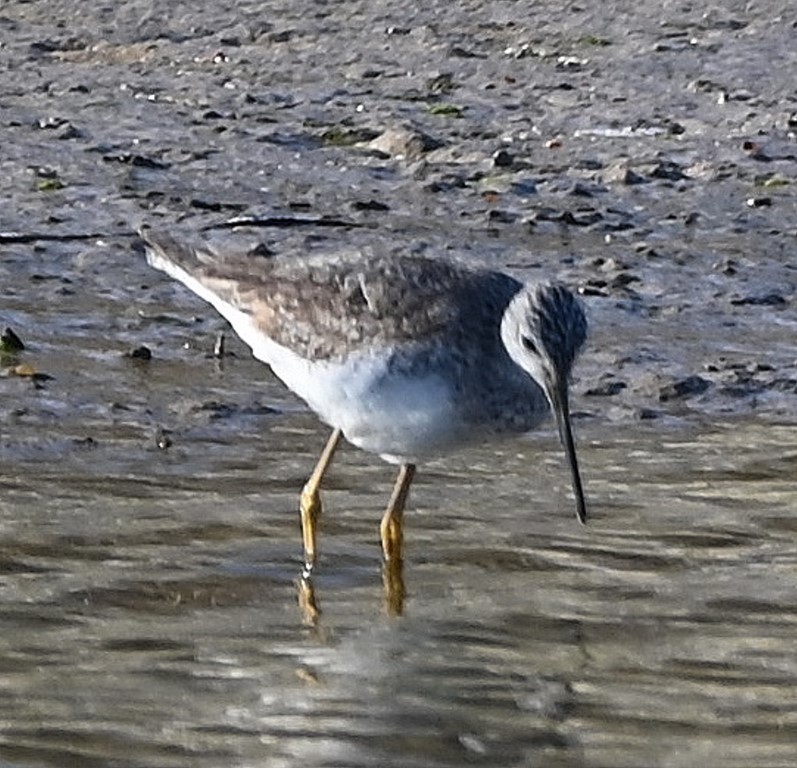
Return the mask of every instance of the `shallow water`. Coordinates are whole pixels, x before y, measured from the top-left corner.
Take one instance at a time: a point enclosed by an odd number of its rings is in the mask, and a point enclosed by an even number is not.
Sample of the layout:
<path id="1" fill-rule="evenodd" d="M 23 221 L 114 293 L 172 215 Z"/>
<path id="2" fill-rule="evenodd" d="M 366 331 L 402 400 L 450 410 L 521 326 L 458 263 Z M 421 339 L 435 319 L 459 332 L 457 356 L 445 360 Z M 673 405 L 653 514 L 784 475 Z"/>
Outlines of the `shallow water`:
<path id="1" fill-rule="evenodd" d="M 534 765 L 593 766 L 793 765 L 797 704 L 794 484 L 797 442 L 793 428 L 749 420 L 709 426 L 579 424 L 580 448 L 593 515 L 587 527 L 576 524 L 560 451 L 551 433 L 460 454 L 422 468 L 407 516 L 406 611 L 400 619 L 385 614 L 379 568 L 378 519 L 392 480 L 390 468 L 353 449 L 343 450 L 329 478 L 316 589 L 322 613 L 315 627 L 307 625 L 297 603 L 300 540 L 295 509 L 297 492 L 326 436 L 311 416 L 289 408 L 280 413 L 239 413 L 187 426 L 164 451 L 123 421 L 94 431 L 96 443 L 65 448 L 70 419 L 52 425 L 49 444 L 32 446 L 22 415 L 17 434 L 5 437 L 0 502 L 0 578 L 2 685 L 0 753 L 9 766 L 384 766 Z M 215 374 L 217 386 L 243 386 L 255 363 L 242 357 Z M 265 403 L 291 405 L 279 386 L 258 366 Z M 212 390 L 214 362 L 197 355 L 192 364 L 212 373 L 204 386 Z M 191 378 L 177 363 L 163 363 L 175 381 Z"/>

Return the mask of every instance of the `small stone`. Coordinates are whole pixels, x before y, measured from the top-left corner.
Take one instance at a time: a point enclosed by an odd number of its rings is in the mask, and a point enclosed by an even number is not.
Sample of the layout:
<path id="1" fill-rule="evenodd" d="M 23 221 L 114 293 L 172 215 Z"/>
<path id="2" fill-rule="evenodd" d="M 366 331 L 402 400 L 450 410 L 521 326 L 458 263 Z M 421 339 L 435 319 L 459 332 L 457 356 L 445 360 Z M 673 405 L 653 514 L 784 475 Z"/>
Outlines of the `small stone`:
<path id="1" fill-rule="evenodd" d="M 659 402 L 667 402 L 671 400 L 681 399 L 701 394 L 707 390 L 710 385 L 709 381 L 697 375 L 691 375 L 683 379 L 672 382 L 663 386 L 659 392 Z"/>
<path id="2" fill-rule="evenodd" d="M 15 352 L 19 352 L 25 350 L 25 345 L 19 337 L 10 327 L 7 326 L 0 337 L 0 351 L 8 353 Z"/>
<path id="3" fill-rule="evenodd" d="M 584 396 L 612 396 L 617 394 L 627 387 L 626 383 L 621 381 L 607 381 L 589 389 L 584 392 Z"/>
<path id="4" fill-rule="evenodd" d="M 21 364 L 14 366 L 11 370 L 12 374 L 16 376 L 25 378 L 29 377 L 33 377 L 37 373 L 34 367 L 28 364 Z"/>
<path id="5" fill-rule="evenodd" d="M 610 282 L 610 287 L 617 289 L 623 288 L 635 282 L 641 282 L 640 278 L 627 271 L 623 271 L 615 275 Z"/>
<path id="6" fill-rule="evenodd" d="M 655 165 L 650 174 L 651 178 L 662 179 L 672 181 L 676 181 L 683 180 L 688 178 L 681 168 L 681 166 L 673 161 L 664 161 Z"/>
<path id="7" fill-rule="evenodd" d="M 738 263 L 734 260 L 727 257 L 711 265 L 713 269 L 727 276 L 733 276 L 737 274 L 738 270 Z"/>
<path id="8" fill-rule="evenodd" d="M 464 189 L 467 185 L 467 180 L 462 174 L 452 173 L 444 173 L 437 178 L 426 185 L 425 189 L 433 193 L 446 192 L 457 189 Z"/>
<path id="9" fill-rule="evenodd" d="M 68 140 L 82 138 L 85 136 L 84 132 L 77 128 L 71 123 L 67 123 L 57 130 L 55 135 L 58 140 Z"/>
<path id="10" fill-rule="evenodd" d="M 408 126 L 394 129 L 389 129 L 368 143 L 369 148 L 388 156 L 398 158 L 404 158 L 412 160 L 419 159 L 423 154 L 441 146 L 441 142 L 421 131 Z"/>
<path id="11" fill-rule="evenodd" d="M 492 155 L 493 164 L 497 167 L 504 168 L 511 167 L 514 162 L 514 157 L 506 149 L 499 149 Z"/>
<path id="12" fill-rule="evenodd" d="M 59 116 L 49 116 L 44 118 L 40 118 L 37 122 L 37 126 L 41 129 L 57 129 L 69 123 L 67 119 Z"/>
<path id="13" fill-rule="evenodd" d="M 268 247 L 264 242 L 260 242 L 248 249 L 247 254 L 246 252 L 247 257 L 264 258 L 269 258 L 275 255 L 275 252 Z"/>
<path id="14" fill-rule="evenodd" d="M 488 217 L 490 221 L 501 223 L 512 223 L 516 221 L 519 215 L 510 211 L 498 209 L 494 209 L 489 212 Z"/>
<path id="15" fill-rule="evenodd" d="M 454 90 L 456 87 L 453 74 L 449 73 L 442 73 L 427 80 L 426 85 L 427 91 L 431 94 L 447 94 Z"/>
<path id="16" fill-rule="evenodd" d="M 640 420 L 651 420 L 656 419 L 660 417 L 662 413 L 654 409 L 644 407 L 640 408 L 637 415 Z"/>
<path id="17" fill-rule="evenodd" d="M 732 298 L 729 302 L 735 306 L 742 306 L 746 305 L 759 306 L 779 306 L 787 303 L 785 297 L 779 293 L 773 291 L 762 295 L 750 295 L 742 297 Z"/>
<path id="18" fill-rule="evenodd" d="M 155 441 L 156 445 L 159 450 L 166 450 L 172 446 L 173 442 L 171 438 L 172 431 L 158 426 L 155 437 Z"/>
<path id="19" fill-rule="evenodd" d="M 752 362 L 747 365 L 746 368 L 750 373 L 771 372 L 775 370 L 774 366 L 768 363 L 764 363 L 755 361 L 757 362 Z"/>
<path id="20" fill-rule="evenodd" d="M 290 29 L 287 29 L 269 33 L 266 37 L 269 42 L 277 43 L 281 43 L 288 42 L 294 35 L 294 30 Z"/>
<path id="21" fill-rule="evenodd" d="M 773 159 L 767 148 L 762 143 L 751 140 L 745 140 L 742 145 L 743 151 L 752 159 L 764 162 L 770 161 Z"/>
<path id="22" fill-rule="evenodd" d="M 131 359 L 141 361 L 148 361 L 152 359 L 152 352 L 148 347 L 141 345 L 128 352 L 126 356 Z"/>
<path id="23" fill-rule="evenodd" d="M 235 34 L 227 34 L 220 37 L 219 42 L 221 45 L 231 47 L 240 47 L 242 43 L 241 37 Z"/>
<path id="24" fill-rule="evenodd" d="M 609 166 L 601 174 L 602 181 L 605 183 L 619 183 L 629 185 L 636 185 L 645 183 L 648 179 L 631 169 L 625 162 L 620 162 Z"/>
<path id="25" fill-rule="evenodd" d="M 369 211 L 382 212 L 390 210 L 390 206 L 383 202 L 371 199 L 372 200 L 360 201 L 354 201 L 351 205 L 354 210 L 363 211 Z"/>
<path id="26" fill-rule="evenodd" d="M 600 279 L 590 279 L 579 286 L 578 291 L 579 295 L 586 296 L 591 296 L 606 297 L 610 294 L 607 288 L 607 281 Z"/>

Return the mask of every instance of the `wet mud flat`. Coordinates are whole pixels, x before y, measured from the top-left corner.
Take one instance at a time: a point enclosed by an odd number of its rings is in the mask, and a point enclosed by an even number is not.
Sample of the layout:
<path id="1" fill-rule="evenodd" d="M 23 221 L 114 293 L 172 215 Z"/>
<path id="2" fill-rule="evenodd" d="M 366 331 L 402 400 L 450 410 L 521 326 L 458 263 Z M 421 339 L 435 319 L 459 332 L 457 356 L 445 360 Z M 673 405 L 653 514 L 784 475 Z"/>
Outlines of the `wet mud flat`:
<path id="1" fill-rule="evenodd" d="M 12 2 L 0 6 L 0 329 L 13 328 L 25 349 L 6 337 L 0 358 L 0 607 L 3 618 L 1 756 L 11 765 L 307 765 L 638 765 L 695 765 L 792 765 L 795 702 L 793 508 L 796 397 L 797 110 L 795 20 L 791 3 L 426 4 L 420 9 L 377 3 L 219 4 Z M 202 302 L 147 268 L 131 234 L 141 222 L 262 254 L 369 248 L 457 254 L 531 279 L 556 276 L 581 292 L 594 330 L 574 380 L 574 411 L 595 522 L 583 531 L 572 522 L 566 476 L 552 432 L 423 467 L 408 515 L 408 614 L 401 624 L 382 618 L 375 525 L 390 480 L 378 460 L 347 450 L 330 478 L 320 587 L 322 626 L 302 627 L 292 584 L 299 566 L 295 498 L 325 437 L 323 429 L 234 338 L 221 361 L 209 355 L 224 325 Z"/>
<path id="2" fill-rule="evenodd" d="M 111 9 L 92 4 L 7 3 L 2 14 L 3 141 L 7 199 L 1 219 L 5 293 L 24 307 L 64 290 L 78 294 L 89 270 L 127 305 L 152 296 L 133 289 L 156 281 L 129 250 L 131 226 L 146 222 L 227 239 L 230 221 L 260 219 L 262 227 L 238 226 L 233 241 L 244 249 L 258 243 L 275 252 L 362 247 L 458 252 L 519 271 L 526 278 L 555 275 L 582 289 L 599 335 L 583 376 L 598 413 L 618 405 L 622 418 L 667 412 L 662 403 L 694 398 L 708 409 L 746 410 L 763 397 L 771 411 L 792 400 L 796 383 L 789 307 L 794 289 L 796 96 L 791 78 L 794 30 L 788 3 L 648 8 L 622 2 L 594 9 L 577 5 L 472 4 L 453 12 L 446 4 L 410 11 L 374 4 L 292 6 L 292 10 L 241 2 L 234 13 L 207 5 L 167 10 L 143 2 Z M 6 325 L 23 322 L 6 301 Z"/>

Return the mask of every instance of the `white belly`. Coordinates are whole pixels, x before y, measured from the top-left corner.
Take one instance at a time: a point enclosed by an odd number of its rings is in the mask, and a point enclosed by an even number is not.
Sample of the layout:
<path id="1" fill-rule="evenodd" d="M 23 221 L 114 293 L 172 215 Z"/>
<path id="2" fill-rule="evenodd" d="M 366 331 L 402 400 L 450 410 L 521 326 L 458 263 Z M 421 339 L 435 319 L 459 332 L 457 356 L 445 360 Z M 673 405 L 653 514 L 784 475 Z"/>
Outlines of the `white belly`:
<path id="1" fill-rule="evenodd" d="M 348 441 L 361 449 L 377 454 L 390 463 L 415 462 L 445 451 L 464 438 L 464 428 L 457 414 L 448 386 L 442 377 L 432 374 L 421 377 L 387 374 L 388 355 L 368 352 L 351 357 L 344 362 L 310 362 L 264 336 L 253 326 L 249 317 L 240 312 L 234 324 L 236 332 L 252 349 L 255 357 L 269 364 L 276 375 L 329 425 L 340 428 Z"/>

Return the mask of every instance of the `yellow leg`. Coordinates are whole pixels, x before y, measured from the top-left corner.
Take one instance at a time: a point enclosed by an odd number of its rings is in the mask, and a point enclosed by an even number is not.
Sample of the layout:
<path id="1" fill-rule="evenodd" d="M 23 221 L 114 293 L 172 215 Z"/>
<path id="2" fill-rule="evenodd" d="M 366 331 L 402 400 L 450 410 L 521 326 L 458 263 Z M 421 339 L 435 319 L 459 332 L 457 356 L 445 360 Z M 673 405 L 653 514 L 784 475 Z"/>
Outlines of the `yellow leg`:
<path id="1" fill-rule="evenodd" d="M 383 572 L 383 581 L 385 592 L 386 609 L 389 615 L 402 615 L 405 590 L 403 575 L 403 513 L 415 471 L 415 464 L 406 464 L 401 467 L 387 508 L 381 522 L 380 531 L 384 559 Z"/>
<path id="2" fill-rule="evenodd" d="M 303 488 L 300 497 L 300 515 L 302 530 L 305 566 L 304 571 L 304 576 L 309 577 L 315 564 L 317 553 L 317 525 L 322 509 L 319 486 L 332 460 L 341 439 L 341 429 L 334 429 L 321 455 L 313 472 Z"/>
<path id="3" fill-rule="evenodd" d="M 410 488 L 416 469 L 415 464 L 403 464 L 400 469 L 388 506 L 381 521 L 380 531 L 384 560 L 390 561 L 403 559 L 403 514 Z"/>
<path id="4" fill-rule="evenodd" d="M 403 561 L 395 559 L 384 561 L 382 568 L 382 574 L 386 612 L 391 616 L 398 616 L 402 615 L 405 595 L 405 588 L 403 576 Z"/>

